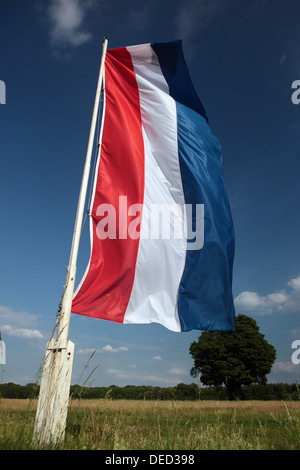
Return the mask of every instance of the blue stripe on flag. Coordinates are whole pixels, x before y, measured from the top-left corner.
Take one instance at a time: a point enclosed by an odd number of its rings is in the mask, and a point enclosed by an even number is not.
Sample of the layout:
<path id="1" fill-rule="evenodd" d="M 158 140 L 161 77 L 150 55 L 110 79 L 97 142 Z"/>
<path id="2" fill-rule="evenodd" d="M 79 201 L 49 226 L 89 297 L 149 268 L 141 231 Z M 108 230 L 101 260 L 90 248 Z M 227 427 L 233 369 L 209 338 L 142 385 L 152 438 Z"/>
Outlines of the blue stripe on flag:
<path id="1" fill-rule="evenodd" d="M 204 246 L 200 249 L 188 249 L 185 267 L 179 288 L 178 307 L 182 331 L 188 331 L 192 329 L 211 330 L 234 330 L 234 319 L 235 315 L 232 294 L 232 273 L 234 254 L 234 232 L 229 203 L 223 182 L 221 152 L 218 140 L 211 134 L 207 121 L 207 115 L 193 87 L 183 55 L 181 41 L 166 44 L 155 42 L 152 46 L 158 57 L 163 74 L 169 86 L 169 92 L 176 102 L 177 111 L 178 143 L 180 167 L 185 198 L 185 204 L 193 205 L 193 231 L 195 227 L 196 204 L 204 204 Z"/>
<path id="2" fill-rule="evenodd" d="M 204 204 L 204 243 L 202 249 L 187 250 L 186 263 L 179 289 L 178 309 L 183 332 L 193 329 L 210 330 L 234 330 L 234 310 L 232 294 L 232 269 L 234 254 L 234 235 L 230 209 L 226 192 L 223 184 L 220 148 L 217 140 L 211 133 L 209 127 L 203 118 L 192 110 L 177 102 L 178 134 L 179 159 L 186 204 L 191 204 L 193 208 L 193 230 L 195 230 L 195 210 L 196 204 Z"/>
<path id="3" fill-rule="evenodd" d="M 169 86 L 170 95 L 174 98 L 175 101 L 183 104 L 194 110 L 204 117 L 207 121 L 207 114 L 193 86 L 187 66 L 183 55 L 182 46 L 182 40 L 168 43 L 152 43 L 151 45 L 159 59 L 163 74 Z"/>

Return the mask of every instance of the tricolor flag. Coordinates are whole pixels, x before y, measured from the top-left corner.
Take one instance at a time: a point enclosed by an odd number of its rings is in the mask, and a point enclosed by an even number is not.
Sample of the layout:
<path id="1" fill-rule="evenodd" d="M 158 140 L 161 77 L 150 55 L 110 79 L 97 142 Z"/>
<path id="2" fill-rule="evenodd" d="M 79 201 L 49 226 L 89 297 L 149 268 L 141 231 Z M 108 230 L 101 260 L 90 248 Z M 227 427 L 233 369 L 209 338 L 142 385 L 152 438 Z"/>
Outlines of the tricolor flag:
<path id="1" fill-rule="evenodd" d="M 75 293 L 72 308 L 73 313 L 129 324 L 157 322 L 174 331 L 205 330 L 234 330 L 234 310 L 231 285 L 234 253 L 234 232 L 230 208 L 223 182 L 221 153 L 218 140 L 210 133 L 206 113 L 194 89 L 183 55 L 181 40 L 169 43 L 153 43 L 108 50 L 105 61 L 105 93 L 99 152 L 92 195 L 90 224 L 91 252 L 86 272 Z"/>
<path id="2" fill-rule="evenodd" d="M 6 347 L 5 343 L 2 339 L 1 334 L 1 330 L 0 332 L 0 364 L 4 365 L 5 363 L 6 365 Z"/>

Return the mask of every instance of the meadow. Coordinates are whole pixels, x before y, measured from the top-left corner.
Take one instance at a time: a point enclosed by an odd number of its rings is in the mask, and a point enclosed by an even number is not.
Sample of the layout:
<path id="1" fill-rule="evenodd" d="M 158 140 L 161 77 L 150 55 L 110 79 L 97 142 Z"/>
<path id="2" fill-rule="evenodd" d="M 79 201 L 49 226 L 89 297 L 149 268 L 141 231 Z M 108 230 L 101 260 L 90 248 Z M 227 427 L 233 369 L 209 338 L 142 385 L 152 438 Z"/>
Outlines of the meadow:
<path id="1" fill-rule="evenodd" d="M 238 402 L 220 401 L 145 401 L 127 400 L 82 400 L 71 400 L 69 408 L 64 442 L 57 446 L 57 450 L 300 450 L 300 401 L 242 401 Z M 0 450 L 33 450 L 37 449 L 32 442 L 36 404 L 36 400 L 2 399 L 0 401 Z"/>

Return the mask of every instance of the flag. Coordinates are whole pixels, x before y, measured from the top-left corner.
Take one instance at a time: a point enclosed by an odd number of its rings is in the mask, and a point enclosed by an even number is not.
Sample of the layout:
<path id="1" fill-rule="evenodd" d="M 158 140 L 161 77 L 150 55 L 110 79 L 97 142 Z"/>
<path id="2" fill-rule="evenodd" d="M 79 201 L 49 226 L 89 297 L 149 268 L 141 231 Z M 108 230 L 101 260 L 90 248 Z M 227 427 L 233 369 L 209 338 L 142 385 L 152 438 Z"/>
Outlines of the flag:
<path id="1" fill-rule="evenodd" d="M 194 89 L 183 54 L 181 40 L 169 43 L 153 43 L 108 50 L 105 61 L 105 93 L 99 150 L 92 192 L 90 226 L 91 252 L 88 266 L 73 298 L 72 313 L 129 324 L 149 323 L 156 322 L 173 331 L 206 330 L 234 330 L 234 310 L 231 285 L 234 253 L 234 232 L 230 208 L 223 181 L 221 152 L 218 140 L 211 134 L 206 113 Z"/>
<path id="2" fill-rule="evenodd" d="M 3 340 L 2 341 L 1 332 L 0 330 L 0 364 L 4 365 L 5 363 L 6 365 L 6 346 Z"/>

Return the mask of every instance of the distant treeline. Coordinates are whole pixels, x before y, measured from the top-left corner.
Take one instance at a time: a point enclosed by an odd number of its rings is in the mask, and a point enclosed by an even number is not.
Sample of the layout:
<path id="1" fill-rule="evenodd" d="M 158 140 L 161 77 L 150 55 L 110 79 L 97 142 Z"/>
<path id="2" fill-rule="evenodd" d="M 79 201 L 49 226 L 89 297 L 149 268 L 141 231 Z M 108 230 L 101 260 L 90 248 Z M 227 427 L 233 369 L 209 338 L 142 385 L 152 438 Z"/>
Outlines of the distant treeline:
<path id="1" fill-rule="evenodd" d="M 224 387 L 199 387 L 196 383 L 186 384 L 181 383 L 176 386 L 172 387 L 140 386 L 127 385 L 123 387 L 112 385 L 108 387 L 86 387 L 72 384 L 70 393 L 73 399 L 100 399 L 115 400 L 120 399 L 145 400 L 227 400 L 227 395 Z M 277 384 L 256 385 L 242 386 L 241 400 L 300 400 L 300 393 L 298 384 L 291 384 L 279 383 Z M 25 399 L 36 398 L 39 393 L 39 385 L 31 383 L 24 386 L 11 383 L 0 384 L 0 398 L 12 398 Z"/>

